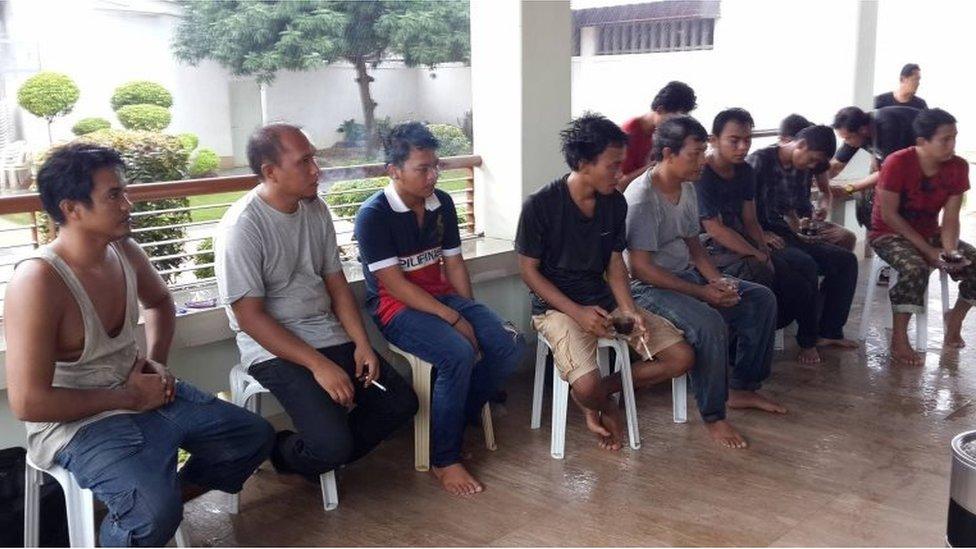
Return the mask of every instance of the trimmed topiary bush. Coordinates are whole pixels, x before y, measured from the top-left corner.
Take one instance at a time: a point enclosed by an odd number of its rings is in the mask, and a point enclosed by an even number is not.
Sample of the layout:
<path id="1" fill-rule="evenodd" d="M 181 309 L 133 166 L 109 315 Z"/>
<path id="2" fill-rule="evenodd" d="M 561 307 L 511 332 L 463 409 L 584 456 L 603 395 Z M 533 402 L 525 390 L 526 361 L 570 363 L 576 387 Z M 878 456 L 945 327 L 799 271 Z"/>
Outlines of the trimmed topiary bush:
<path id="1" fill-rule="evenodd" d="M 124 161 L 128 180 L 134 183 L 180 180 L 185 178 L 189 153 L 176 137 L 153 132 L 116 130 L 102 130 L 78 138 L 77 140 L 112 147 L 118 150 Z M 191 222 L 190 212 L 182 210 L 174 212 L 135 217 L 135 228 L 158 227 Z M 144 243 L 185 238 L 187 233 L 184 227 L 151 230 L 132 234 L 137 242 Z M 135 202 L 133 212 L 189 207 L 189 200 L 185 197 L 141 202 Z M 171 243 L 144 248 L 151 257 L 158 257 L 184 253 L 184 243 Z M 179 267 L 185 259 L 178 257 L 153 262 L 154 266 L 161 271 Z M 173 281 L 178 273 L 161 275 L 168 282 Z"/>
<path id="2" fill-rule="evenodd" d="M 48 124 L 49 142 L 51 138 L 51 125 L 55 118 L 70 114 L 80 95 L 80 91 L 71 78 L 64 74 L 52 72 L 42 72 L 24 81 L 18 92 L 18 104 L 33 115 L 46 120 Z"/>
<path id="3" fill-rule="evenodd" d="M 219 168 L 220 164 L 220 159 L 216 152 L 208 148 L 201 148 L 193 156 L 190 161 L 189 168 L 189 175 L 194 178 L 207 176 L 215 174 Z"/>
<path id="4" fill-rule="evenodd" d="M 189 153 L 197 148 L 199 144 L 199 139 L 197 135 L 193 133 L 182 133 L 177 135 L 177 137 L 181 142 Z"/>
<path id="5" fill-rule="evenodd" d="M 134 130 L 159 131 L 167 127 L 171 121 L 171 115 L 167 108 L 155 105 L 147 104 L 140 104 L 136 105 L 129 105 L 121 107 L 116 113 L 121 123 L 126 129 Z"/>
<path id="6" fill-rule="evenodd" d="M 438 155 L 444 157 L 449 156 L 466 155 L 471 154 L 472 148 L 471 142 L 465 135 L 462 129 L 456 126 L 449 124 L 427 124 L 428 128 L 440 142 L 440 146 L 438 150 Z"/>
<path id="7" fill-rule="evenodd" d="M 88 117 L 77 121 L 72 128 L 72 132 L 77 136 L 88 134 L 97 131 L 110 128 L 111 124 L 108 120 L 98 117 Z"/>
<path id="8" fill-rule="evenodd" d="M 337 217 L 354 217 L 359 210 L 360 204 L 385 185 L 385 178 L 377 178 L 343 181 L 333 185 L 323 199 L 331 207 L 333 214 Z M 345 192 L 347 191 L 360 191 L 358 192 Z"/>
<path id="9" fill-rule="evenodd" d="M 142 80 L 129 82 L 117 87 L 111 98 L 112 110 L 117 111 L 123 107 L 131 105 L 153 105 L 165 108 L 171 107 L 173 103 L 172 94 L 163 86 L 155 82 Z"/>

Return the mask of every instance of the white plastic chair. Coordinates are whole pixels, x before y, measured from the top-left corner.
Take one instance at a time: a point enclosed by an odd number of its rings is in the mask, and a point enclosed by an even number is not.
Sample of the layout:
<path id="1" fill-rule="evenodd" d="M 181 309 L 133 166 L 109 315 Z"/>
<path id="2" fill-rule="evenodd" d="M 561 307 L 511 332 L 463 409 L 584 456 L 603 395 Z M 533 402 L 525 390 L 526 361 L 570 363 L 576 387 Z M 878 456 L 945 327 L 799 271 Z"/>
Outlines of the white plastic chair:
<path id="1" fill-rule="evenodd" d="M 392 344 L 388 344 L 390 350 L 406 359 L 412 370 L 413 388 L 418 398 L 419 407 L 414 419 L 415 467 L 416 471 L 428 471 L 430 466 L 430 414 L 432 365 Z M 493 429 L 490 405 L 487 401 L 482 409 L 482 422 L 486 447 L 492 451 L 497 450 Z"/>
<path id="2" fill-rule="evenodd" d="M 258 414 L 260 394 L 270 392 L 254 378 L 248 374 L 246 370 L 240 363 L 232 368 L 230 375 L 230 383 L 233 403 Z M 324 510 L 329 511 L 336 510 L 339 502 L 335 470 L 320 474 L 319 478 Z M 237 515 L 239 508 L 239 494 L 232 494 L 230 502 L 230 512 Z"/>
<path id="3" fill-rule="evenodd" d="M 624 340 L 600 338 L 598 342 L 598 364 L 602 377 L 609 375 L 609 365 L 608 348 L 614 348 L 616 357 L 614 371 L 621 371 L 624 401 L 631 449 L 639 449 L 641 444 L 638 426 L 634 389 L 628 345 Z M 564 453 L 569 394 L 570 385 L 560 377 L 558 371 L 553 371 L 553 389 L 551 454 L 554 459 L 563 459 Z M 543 391 L 547 358 L 551 351 L 551 345 L 541 334 L 537 334 L 538 338 L 533 395 L 531 425 L 532 430 L 540 428 Z M 677 424 L 687 422 L 687 375 L 684 374 L 672 380 L 673 419 Z"/>
<path id="4" fill-rule="evenodd" d="M 57 465 L 45 470 L 38 467 L 27 457 L 25 471 L 24 540 L 24 546 L 30 548 L 39 547 L 40 511 L 40 488 L 44 481 L 44 472 L 54 478 L 63 489 L 69 533 L 70 547 L 96 547 L 96 529 L 94 513 L 94 496 L 90 489 L 81 488 L 71 473 Z M 189 541 L 184 532 L 185 528 L 182 524 L 176 531 L 174 537 L 177 547 L 189 547 Z"/>
<path id="5" fill-rule="evenodd" d="M 877 287 L 876 281 L 881 270 L 889 265 L 875 253 L 872 260 L 871 271 L 867 281 L 867 285 L 860 326 L 859 335 L 859 340 L 865 340 L 871 316 L 870 312 L 872 307 Z M 926 310 L 916 315 L 916 336 L 915 347 L 917 351 L 924 352 L 927 348 L 927 336 L 928 320 L 927 315 L 928 289 L 925 290 L 924 299 Z M 949 309 L 948 275 L 946 271 L 939 269 L 943 316 Z M 889 278 L 889 288 L 897 283 L 897 271 L 891 267 Z M 884 315 L 885 327 L 890 327 L 891 315 Z"/>

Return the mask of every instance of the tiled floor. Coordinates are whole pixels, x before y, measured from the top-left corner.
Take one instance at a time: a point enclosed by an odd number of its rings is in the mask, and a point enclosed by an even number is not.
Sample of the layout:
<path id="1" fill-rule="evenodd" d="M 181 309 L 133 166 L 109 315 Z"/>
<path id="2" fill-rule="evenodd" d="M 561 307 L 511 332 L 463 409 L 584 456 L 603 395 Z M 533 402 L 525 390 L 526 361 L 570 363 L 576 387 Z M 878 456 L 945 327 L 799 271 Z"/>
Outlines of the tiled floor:
<path id="1" fill-rule="evenodd" d="M 708 440 L 691 398 L 688 424 L 671 423 L 669 387 L 640 393 L 638 399 L 643 448 L 612 454 L 597 448 L 571 405 L 565 460 L 553 460 L 549 455 L 548 405 L 541 430 L 529 430 L 531 376 L 527 371 L 511 381 L 507 407 L 496 410 L 495 424 L 498 452 L 485 451 L 479 430 L 469 429 L 470 465 L 488 487 L 483 494 L 462 500 L 443 493 L 430 475 L 412 470 L 412 428 L 406 428 L 372 454 L 343 470 L 339 478 L 340 506 L 336 511 L 323 512 L 317 487 L 297 479 L 278 476 L 267 465 L 246 485 L 239 516 L 229 515 L 219 494 L 209 494 L 187 505 L 186 520 L 196 545 L 779 545 L 942 545 L 945 525 L 949 467 L 948 441 L 958 432 L 976 428 L 976 319 L 968 318 L 964 332 L 973 346 L 960 352 L 941 352 L 942 323 L 937 314 L 930 319 L 930 347 L 925 366 L 914 368 L 889 365 L 881 326 L 887 295 L 880 293 L 866 347 L 856 352 L 828 352 L 825 365 L 802 366 L 791 360 L 796 351 L 789 336 L 786 350 L 778 353 L 766 390 L 791 409 L 785 418 L 756 412 L 732 412 L 729 418 L 749 437 L 751 448 L 744 451 L 723 450 Z M 863 276 L 847 334 L 855 336 L 865 282 Z M 932 293 L 930 310 L 939 311 L 938 291 Z"/>

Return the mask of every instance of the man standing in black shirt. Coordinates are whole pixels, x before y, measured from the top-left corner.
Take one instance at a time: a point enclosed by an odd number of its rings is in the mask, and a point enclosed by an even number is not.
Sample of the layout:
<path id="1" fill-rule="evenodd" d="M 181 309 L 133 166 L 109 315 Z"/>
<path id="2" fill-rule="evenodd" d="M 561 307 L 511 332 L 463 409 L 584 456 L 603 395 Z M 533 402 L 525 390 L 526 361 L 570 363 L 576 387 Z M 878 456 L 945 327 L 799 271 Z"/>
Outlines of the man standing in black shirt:
<path id="1" fill-rule="evenodd" d="M 557 373 L 571 385 L 571 395 L 584 412 L 588 429 L 596 434 L 603 449 L 618 450 L 622 447 L 624 426 L 617 406 L 609 396 L 622 390 L 620 372 L 602 379 L 597 364 L 597 339 L 625 335 L 612 330 L 611 317 L 631 318 L 634 327 L 628 342 L 643 360 L 632 364 L 633 382 L 638 388 L 670 380 L 686 373 L 694 362 L 694 353 L 677 328 L 665 319 L 637 307 L 631 295 L 629 275 L 621 253 L 626 249 L 626 201 L 616 187 L 621 171 L 627 137 L 619 127 L 601 115 L 587 114 L 573 121 L 561 134 L 563 154 L 572 171 L 536 192 L 525 201 L 519 221 L 516 239 L 520 274 L 532 293 L 533 324 L 551 345 Z"/>
<path id="2" fill-rule="evenodd" d="M 826 126 L 811 126 L 799 132 L 794 141 L 781 145 L 773 145 L 752 153 L 747 159 L 756 172 L 756 194 L 758 219 L 765 230 L 778 236 L 784 245 L 796 248 L 809 256 L 816 262 L 819 274 L 825 277 L 820 289 L 823 299 L 823 306 L 819 316 L 819 338 L 816 346 L 831 346 L 854 349 L 859 344 L 844 337 L 843 328 L 847 321 L 856 286 L 858 270 L 857 258 L 852 252 L 826 242 L 819 236 L 802 235 L 795 215 L 788 215 L 802 204 L 804 190 L 796 185 L 797 180 L 809 181 L 809 170 L 832 155 L 837 147 L 832 129 Z M 817 349 L 813 348 L 801 350 L 800 362 L 821 362 Z M 808 195 L 805 200 L 809 207 Z"/>
<path id="3" fill-rule="evenodd" d="M 906 106 L 921 110 L 927 108 L 927 103 L 921 98 L 916 95 L 920 82 L 920 68 L 918 64 L 910 63 L 903 66 L 901 70 L 898 88 L 893 92 L 889 92 L 878 95 L 874 99 L 874 108 L 879 109 L 884 107 L 899 106 Z"/>

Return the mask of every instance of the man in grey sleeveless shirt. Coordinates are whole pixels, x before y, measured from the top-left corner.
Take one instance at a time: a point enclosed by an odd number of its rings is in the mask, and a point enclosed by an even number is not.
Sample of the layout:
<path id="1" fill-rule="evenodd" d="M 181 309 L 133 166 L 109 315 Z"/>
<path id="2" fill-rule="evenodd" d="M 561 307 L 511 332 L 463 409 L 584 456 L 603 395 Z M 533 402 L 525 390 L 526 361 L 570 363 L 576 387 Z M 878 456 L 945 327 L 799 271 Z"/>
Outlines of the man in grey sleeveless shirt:
<path id="1" fill-rule="evenodd" d="M 27 427 L 28 456 L 39 468 L 64 467 L 109 508 L 100 528 L 99 541 L 102 546 L 164 546 L 181 523 L 183 498 L 212 488 L 235 494 L 270 452 L 274 431 L 264 419 L 173 378 L 165 366 L 175 327 L 175 306 L 167 287 L 139 246 L 130 238 L 132 205 L 127 196 L 121 157 L 113 149 L 87 144 L 70 144 L 54 150 L 38 172 L 38 186 L 44 208 L 59 228 L 58 237 L 18 266 L 7 289 L 4 312 L 6 339 L 6 370 L 11 410 Z M 136 344 L 140 303 L 145 321 L 146 354 Z M 191 454 L 187 464 L 177 473 L 177 451 L 181 447 Z"/>

